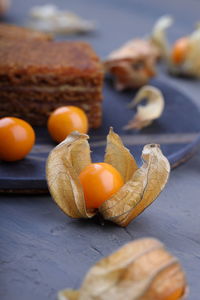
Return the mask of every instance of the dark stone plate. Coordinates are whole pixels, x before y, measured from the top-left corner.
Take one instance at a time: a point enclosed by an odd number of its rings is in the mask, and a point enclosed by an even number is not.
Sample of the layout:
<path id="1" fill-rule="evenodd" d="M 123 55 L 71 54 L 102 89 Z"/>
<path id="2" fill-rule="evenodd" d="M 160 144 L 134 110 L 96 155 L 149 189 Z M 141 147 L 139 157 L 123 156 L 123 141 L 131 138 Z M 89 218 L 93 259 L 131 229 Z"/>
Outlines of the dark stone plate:
<path id="1" fill-rule="evenodd" d="M 200 141 L 199 132 L 200 134 L 200 113 L 196 107 L 188 96 L 159 80 L 152 81 L 152 85 L 160 88 L 164 95 L 165 99 L 165 109 L 163 115 L 150 126 L 138 132 L 126 132 L 121 128 L 132 118 L 135 111 L 127 108 L 127 105 L 133 97 L 135 93 L 134 91 L 128 91 L 119 93 L 114 90 L 111 83 L 108 79 L 105 84 L 104 93 L 103 116 L 103 124 L 101 128 L 89 131 L 91 147 L 93 151 L 92 155 L 95 162 L 103 160 L 106 138 L 110 126 L 113 126 L 115 131 L 121 136 L 127 146 L 134 155 L 140 165 L 140 157 L 143 146 L 148 143 L 159 143 L 164 153 L 168 158 L 172 167 L 176 166 L 187 160 L 194 153 L 198 146 Z M 49 136 L 46 128 L 35 128 L 37 137 L 36 144 L 31 152 L 24 160 L 14 163 L 0 162 L 0 191 L 30 192 L 43 192 L 47 191 L 47 186 L 45 178 L 45 162 L 49 152 L 55 145 L 51 140 Z"/>

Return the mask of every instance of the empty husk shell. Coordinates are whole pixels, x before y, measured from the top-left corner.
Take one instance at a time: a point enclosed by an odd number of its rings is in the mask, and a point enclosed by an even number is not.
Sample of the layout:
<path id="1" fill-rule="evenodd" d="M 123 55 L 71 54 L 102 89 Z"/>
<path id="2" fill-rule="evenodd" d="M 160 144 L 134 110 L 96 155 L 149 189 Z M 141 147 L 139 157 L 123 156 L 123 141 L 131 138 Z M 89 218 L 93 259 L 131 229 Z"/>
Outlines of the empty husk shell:
<path id="1" fill-rule="evenodd" d="M 156 70 L 156 62 L 159 56 L 158 49 L 150 41 L 142 39 L 134 39 L 129 41 L 122 46 L 118 49 L 110 53 L 104 62 L 104 68 L 106 73 L 110 73 L 114 78 L 115 86 L 117 90 L 123 90 L 129 88 L 137 88 L 147 84 L 150 79 L 155 76 Z"/>
<path id="2" fill-rule="evenodd" d="M 145 127 L 150 125 L 154 120 L 160 118 L 164 110 L 165 103 L 164 98 L 162 93 L 158 88 L 151 86 L 148 85 L 143 87 L 139 90 L 134 98 L 129 105 L 130 108 L 137 106 L 137 113 L 135 115 L 133 119 L 129 121 L 129 122 L 124 128 L 125 130 L 136 129 L 141 129 Z M 146 105 L 142 105 L 136 106 L 144 99 L 148 99 Z"/>

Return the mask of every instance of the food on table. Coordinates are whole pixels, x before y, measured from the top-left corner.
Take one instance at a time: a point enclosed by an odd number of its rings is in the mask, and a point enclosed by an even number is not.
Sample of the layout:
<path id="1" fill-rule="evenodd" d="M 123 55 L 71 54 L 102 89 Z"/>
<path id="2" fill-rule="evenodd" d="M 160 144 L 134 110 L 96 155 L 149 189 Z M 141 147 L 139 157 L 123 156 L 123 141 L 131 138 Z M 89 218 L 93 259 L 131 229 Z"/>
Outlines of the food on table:
<path id="1" fill-rule="evenodd" d="M 164 98 L 161 92 L 158 88 L 151 86 L 143 86 L 138 92 L 134 98 L 129 105 L 130 109 L 134 107 L 143 100 L 146 99 L 148 104 L 144 105 L 139 105 L 137 108 L 137 112 L 133 119 L 129 121 L 129 122 L 124 128 L 125 130 L 136 129 L 142 129 L 142 128 L 150 125 L 153 121 L 161 116 L 163 112 L 165 103 L 164 102 Z"/>
<path id="2" fill-rule="evenodd" d="M 112 299 L 119 300 L 123 299 L 130 300 L 182 300 L 186 294 L 188 289 L 186 277 L 181 265 L 177 258 L 172 255 L 159 240 L 152 238 L 141 238 L 127 244 L 122 247 L 107 257 L 102 259 L 90 268 L 83 281 L 79 290 L 66 289 L 58 293 L 58 300 L 105 300 Z"/>
<path id="3" fill-rule="evenodd" d="M 86 206 L 86 209 L 91 209 L 100 207 L 102 203 L 108 199 L 116 193 L 123 185 L 124 181 L 121 175 L 112 165 L 105 163 L 91 163 L 83 169 L 79 175 L 80 182 L 83 189 Z"/>
<path id="4" fill-rule="evenodd" d="M 165 37 L 165 30 L 172 24 L 172 19 L 168 16 L 163 16 L 156 22 L 153 28 L 151 33 L 145 38 L 141 39 L 134 39 L 129 41 L 122 46 L 118 49 L 110 53 L 106 60 L 104 62 L 104 67 L 106 72 L 111 74 L 114 78 L 115 82 L 115 86 L 117 90 L 123 90 L 129 88 L 138 88 L 148 83 L 150 79 L 156 75 L 156 64 L 159 58 L 166 56 L 166 49 L 168 49 L 168 45 L 167 41 Z"/>
<path id="5" fill-rule="evenodd" d="M 47 120 L 50 113 L 60 106 L 73 105 L 80 107 L 85 111 L 88 117 L 90 127 L 96 128 L 101 125 L 102 111 L 102 96 L 103 74 L 102 65 L 99 59 L 90 45 L 84 42 L 72 41 L 57 42 L 51 41 L 22 40 L 6 39 L 0 39 L 0 117 L 9 115 L 22 117 L 34 125 L 46 125 Z"/>
<path id="6" fill-rule="evenodd" d="M 108 199 L 102 203 L 98 209 L 86 208 L 84 193 L 79 177 L 85 168 L 91 164 L 90 148 L 87 140 L 89 136 L 75 132 L 72 133 L 61 143 L 51 151 L 48 158 L 46 168 L 46 174 L 49 190 L 54 200 L 63 211 L 69 216 L 73 218 L 92 218 L 98 211 L 102 215 L 104 219 L 112 221 L 121 226 L 126 226 L 157 198 L 167 182 L 170 171 L 170 166 L 168 161 L 161 151 L 159 145 L 153 144 L 146 145 L 142 152 L 142 157 L 143 163 L 140 169 L 137 165 L 134 158 L 129 151 L 123 144 L 119 136 L 110 129 L 107 139 L 107 144 L 104 162 L 115 168 L 122 176 L 124 184 L 121 188 Z"/>
<path id="7" fill-rule="evenodd" d="M 187 37 L 183 37 L 179 39 L 175 42 L 175 43 L 172 48 L 171 59 L 172 60 L 174 64 L 179 64 L 183 62 L 186 58 L 189 44 L 189 41 Z"/>
<path id="8" fill-rule="evenodd" d="M 19 40 L 17 39 L 23 40 L 27 40 L 32 39 L 40 41 L 47 41 L 52 39 L 51 35 L 34 30 L 23 27 L 18 26 L 10 24 L 2 23 L 0 23 L 0 39 L 10 39 Z"/>
<path id="9" fill-rule="evenodd" d="M 159 52 L 157 48 L 150 42 L 147 40 L 136 39 L 129 41 L 118 49 L 110 53 L 104 63 L 105 72 L 112 74 L 114 77 L 115 82 L 115 86 L 117 90 L 123 90 L 127 88 L 137 88 L 142 86 L 148 83 L 149 79 L 155 75 L 155 65 L 157 60 L 159 56 Z"/>
<path id="10" fill-rule="evenodd" d="M 171 55 L 169 55 L 169 71 L 173 74 L 199 78 L 200 76 L 200 28 L 197 28 L 191 35 L 183 37 L 177 40 L 173 46 L 171 51 Z"/>
<path id="11" fill-rule="evenodd" d="M 87 133 L 88 131 L 88 120 L 86 115 L 84 111 L 81 109 L 77 107 L 73 106 L 65 106 L 57 108 L 55 111 L 54 110 L 51 114 L 48 120 L 47 124 L 48 130 L 51 136 L 56 142 L 60 142 L 64 140 L 71 132 L 76 130 L 80 132 L 81 133 Z"/>
<path id="12" fill-rule="evenodd" d="M 10 0 L 0 0 L 0 15 L 4 15 L 6 13 L 10 6 Z"/>
<path id="13" fill-rule="evenodd" d="M 35 29 L 56 34 L 64 34 L 85 33 L 90 32 L 94 30 L 95 26 L 94 22 L 86 20 L 73 13 L 69 11 L 59 9 L 56 5 L 48 4 L 47 5 L 37 6 L 33 7 L 30 11 L 30 19 L 29 26 Z"/>
<path id="14" fill-rule="evenodd" d="M 176 41 L 172 47 L 170 47 L 166 37 L 166 29 L 172 24 L 172 20 L 170 17 L 166 16 L 160 19 L 156 26 L 156 30 L 154 30 L 151 36 L 152 42 L 159 48 L 161 53 L 167 64 L 170 72 L 175 75 L 181 75 L 185 76 L 196 77 L 196 78 L 200 77 L 200 26 L 198 25 L 194 32 L 190 35 L 181 37 Z"/>
<path id="15" fill-rule="evenodd" d="M 0 160 L 9 161 L 15 161 L 23 159 L 31 150 L 35 142 L 35 134 L 33 128 L 26 122 L 25 121 L 18 118 L 10 117 L 0 118 Z"/>

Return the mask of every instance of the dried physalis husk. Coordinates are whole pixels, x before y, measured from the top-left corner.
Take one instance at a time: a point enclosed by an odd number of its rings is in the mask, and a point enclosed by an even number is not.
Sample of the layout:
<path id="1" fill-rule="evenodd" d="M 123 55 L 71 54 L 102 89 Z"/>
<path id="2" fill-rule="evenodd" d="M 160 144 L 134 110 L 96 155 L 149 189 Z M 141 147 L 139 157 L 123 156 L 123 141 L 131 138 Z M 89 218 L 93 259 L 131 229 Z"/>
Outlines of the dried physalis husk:
<path id="1" fill-rule="evenodd" d="M 167 28 L 171 26 L 174 20 L 169 16 L 163 16 L 158 20 L 153 29 L 149 39 L 159 50 L 161 55 L 165 60 L 168 66 L 169 71 L 173 74 L 176 75 L 186 76 L 200 78 L 200 27 L 198 23 L 196 30 L 190 35 L 186 37 L 187 41 L 187 49 L 185 54 L 184 52 L 184 59 L 177 63 L 173 60 L 173 56 L 171 54 L 171 48 L 168 41 L 166 36 L 166 32 Z"/>
<path id="2" fill-rule="evenodd" d="M 125 184 L 117 193 L 103 203 L 98 209 L 104 218 L 112 221 L 121 226 L 125 226 L 155 200 L 167 182 L 170 170 L 169 162 L 162 153 L 158 145 L 145 145 L 142 155 L 144 162 L 139 170 L 133 157 L 129 151 L 123 144 L 119 136 L 111 129 L 107 138 L 107 144 L 105 156 L 105 162 L 110 164 L 118 170 L 124 179 Z M 72 132 L 63 142 L 53 149 L 48 157 L 46 171 L 49 190 L 54 200 L 66 214 L 73 218 L 89 218 L 95 215 L 96 211 L 90 211 L 86 210 L 83 191 L 78 177 L 83 168 L 91 163 L 90 152 L 89 145 L 87 141 L 88 136 L 77 132 Z"/>
<path id="3" fill-rule="evenodd" d="M 104 159 L 105 163 L 107 163 L 111 165 L 116 169 L 117 169 L 122 176 L 123 179 L 125 183 L 130 180 L 134 173 L 138 168 L 138 167 L 134 158 L 130 153 L 130 151 L 125 147 L 124 146 L 122 141 L 119 136 L 115 133 L 114 133 L 112 127 L 107 137 L 107 143 L 105 155 Z"/>
<path id="4" fill-rule="evenodd" d="M 169 16 L 166 15 L 159 18 L 157 22 L 155 24 L 150 35 L 149 39 L 154 45 L 156 47 L 159 49 L 160 56 L 163 58 L 168 59 L 170 51 L 170 47 L 166 36 L 166 30 L 172 25 L 173 21 L 173 19 Z"/>
<path id="5" fill-rule="evenodd" d="M 31 18 L 29 23 L 29 27 L 39 30 L 54 34 L 65 34 L 84 33 L 92 31 L 95 29 L 95 25 L 93 21 L 86 20 L 75 14 L 69 11 L 63 10 L 59 10 L 57 6 L 50 4 L 45 5 L 32 7 L 30 11 L 30 16 Z"/>
<path id="6" fill-rule="evenodd" d="M 138 39 L 134 39 L 129 41 L 124 45 L 118 49 L 110 53 L 104 63 L 105 72 L 109 73 L 113 75 L 115 80 L 115 86 L 117 90 L 122 90 L 128 88 L 137 88 L 142 86 L 148 82 L 156 73 L 155 68 L 155 64 L 158 57 L 159 53 L 156 47 L 152 43 L 147 40 Z"/>
<path id="7" fill-rule="evenodd" d="M 141 167 L 135 171 L 133 175 L 129 181 L 127 181 L 121 189 L 109 199 L 103 203 L 99 209 L 104 218 L 114 222 L 121 226 L 126 226 L 157 198 L 160 193 L 163 189 L 168 179 L 170 170 L 170 166 L 168 161 L 161 151 L 159 145 L 154 144 L 150 144 L 145 146 L 142 152 L 143 163 Z"/>
<path id="8" fill-rule="evenodd" d="M 169 71 L 175 75 L 180 75 L 199 78 L 200 76 L 200 28 L 198 25 L 197 28 L 190 36 L 186 37 L 187 41 L 187 49 L 183 59 L 184 60 L 179 63 L 175 63 L 171 57 L 170 56 L 169 63 Z"/>
<path id="9" fill-rule="evenodd" d="M 153 121 L 154 120 L 158 118 L 162 115 L 164 108 L 164 98 L 160 90 L 159 89 L 152 86 L 143 86 L 138 92 L 134 98 L 129 105 L 130 109 L 134 107 L 143 100 L 146 99 L 148 104 L 144 105 L 139 105 L 137 108 L 137 112 L 133 119 L 129 121 L 129 122 L 124 128 L 125 130 L 134 129 L 142 129 L 142 128 L 150 125 Z"/>
<path id="10" fill-rule="evenodd" d="M 70 289 L 66 289 L 68 290 L 63 290 L 58 293 L 58 300 L 78 300 L 80 295 L 79 291 Z"/>
<path id="11" fill-rule="evenodd" d="M 118 300 L 178 300 L 183 299 L 187 292 L 187 284 L 184 272 L 178 260 L 166 250 L 163 244 L 158 240 L 151 238 L 143 238 L 129 243 L 124 246 L 114 253 L 95 264 L 88 272 L 79 291 L 71 290 L 65 290 L 60 292 L 58 296 L 58 300 L 109 300 L 113 299 Z"/>
<path id="12" fill-rule="evenodd" d="M 71 217 L 76 218 L 88 218 L 93 216 L 95 212 L 90 212 L 86 211 L 84 196 L 82 188 L 79 180 L 78 175 L 87 165 L 91 163 L 90 150 L 88 142 L 87 143 L 88 136 L 74 131 L 71 135 L 52 150 L 48 158 L 46 166 L 46 173 L 49 190 L 54 200 L 63 211 L 65 213 Z"/>

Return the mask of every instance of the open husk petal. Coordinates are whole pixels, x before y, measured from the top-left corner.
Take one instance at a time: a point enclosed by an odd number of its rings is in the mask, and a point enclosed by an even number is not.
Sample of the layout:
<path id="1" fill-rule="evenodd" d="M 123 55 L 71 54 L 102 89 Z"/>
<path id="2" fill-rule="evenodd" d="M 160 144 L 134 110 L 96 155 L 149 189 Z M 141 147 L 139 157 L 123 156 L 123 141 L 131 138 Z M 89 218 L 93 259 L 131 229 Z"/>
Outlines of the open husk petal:
<path id="1" fill-rule="evenodd" d="M 124 128 L 125 130 L 136 129 L 142 129 L 142 128 L 150 125 L 153 121 L 161 116 L 164 110 L 164 98 L 161 92 L 158 88 L 151 86 L 143 86 L 138 92 L 132 101 L 129 105 L 130 108 L 134 107 L 143 100 L 147 98 L 147 104 L 145 105 L 138 105 L 136 114 L 133 119 L 129 121 L 129 122 Z"/>
<path id="2" fill-rule="evenodd" d="M 143 165 L 137 170 L 135 172 L 130 180 L 115 194 L 109 199 L 103 203 L 99 209 L 101 214 L 103 215 L 104 219 L 110 220 L 121 226 L 126 226 L 136 217 L 157 198 L 160 193 L 163 189 L 168 179 L 170 171 L 170 167 L 169 163 L 167 159 L 162 153 L 160 149 L 159 145 L 154 144 L 150 144 L 145 146 L 142 153 Z"/>
<path id="3" fill-rule="evenodd" d="M 78 290 L 68 289 L 64 290 L 63 290 L 58 293 L 58 300 L 78 300 L 80 296 L 80 294 Z"/>
<path id="4" fill-rule="evenodd" d="M 134 173 L 138 168 L 137 164 L 134 158 L 130 152 L 123 144 L 123 143 L 120 138 L 116 133 L 114 133 L 112 127 L 107 137 L 107 143 L 105 155 L 104 160 L 104 162 L 110 164 L 119 171 L 119 172 L 123 178 L 125 183 L 132 177 Z"/>
<path id="5" fill-rule="evenodd" d="M 114 253 L 95 264 L 88 272 L 79 291 L 80 293 L 78 298 L 71 298 L 70 300 L 78 299 L 79 300 L 109 300 L 113 299 L 118 300 L 152 300 L 169 299 L 170 296 L 178 292 L 179 300 L 185 295 L 187 288 L 186 278 L 183 270 L 178 260 L 166 250 L 163 244 L 158 240 L 151 238 L 144 238 L 136 240 L 125 245 Z"/>
<path id="6" fill-rule="evenodd" d="M 156 60 L 158 56 L 158 54 L 157 50 L 148 40 L 140 39 L 133 39 L 126 42 L 126 43 L 116 50 L 115 50 L 110 53 L 105 61 L 105 65 L 107 64 L 116 62 L 120 60 L 124 60 L 133 59 L 133 62 L 138 59 L 146 57 L 151 57 Z"/>
<path id="7" fill-rule="evenodd" d="M 166 15 L 161 17 L 160 17 L 155 24 L 152 30 L 152 32 L 149 39 L 150 39 L 151 42 L 159 49 L 160 55 L 163 58 L 168 59 L 170 51 L 169 43 L 166 36 L 166 30 L 172 25 L 173 21 L 173 20 L 170 16 Z"/>
<path id="8" fill-rule="evenodd" d="M 87 218 L 91 217 L 96 213 L 86 211 L 85 202 L 83 191 L 78 176 L 81 171 L 88 165 L 91 163 L 90 148 L 87 140 L 88 136 L 77 132 L 73 132 L 62 142 L 58 146 L 53 149 L 49 155 L 46 166 L 46 173 L 49 190 L 54 200 L 61 209 L 68 215 L 74 218 Z"/>

